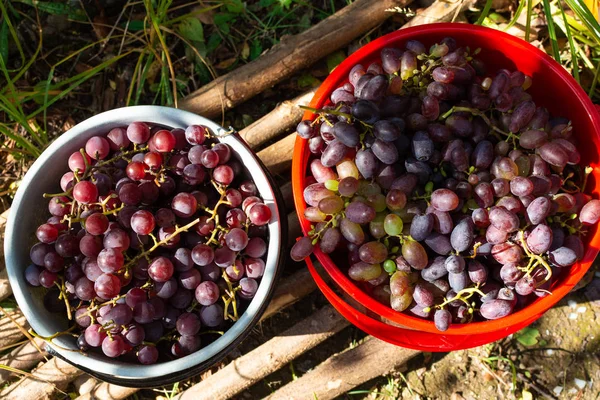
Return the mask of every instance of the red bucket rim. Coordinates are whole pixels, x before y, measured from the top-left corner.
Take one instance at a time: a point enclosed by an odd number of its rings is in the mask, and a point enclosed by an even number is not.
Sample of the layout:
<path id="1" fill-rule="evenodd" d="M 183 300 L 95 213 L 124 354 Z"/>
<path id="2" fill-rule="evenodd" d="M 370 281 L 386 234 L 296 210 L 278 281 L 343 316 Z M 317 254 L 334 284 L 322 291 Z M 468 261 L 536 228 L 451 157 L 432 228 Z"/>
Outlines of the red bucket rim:
<path id="1" fill-rule="evenodd" d="M 557 78 L 563 80 L 579 99 L 595 130 L 595 134 L 592 138 L 597 148 L 600 138 L 600 117 L 596 108 L 587 95 L 568 72 L 545 53 L 526 42 L 501 31 L 479 26 L 454 23 L 440 23 L 403 29 L 386 35 L 362 47 L 337 66 L 319 88 L 311 101 L 310 107 L 321 108 L 329 100 L 329 94 L 345 80 L 351 67 L 387 46 L 403 40 L 416 39 L 424 32 L 450 36 L 458 34 L 475 34 L 484 36 L 491 41 L 503 41 L 530 57 L 536 57 L 545 68 L 550 69 Z M 501 319 L 474 322 L 466 324 L 454 324 L 443 334 L 452 335 L 468 335 L 502 330 L 509 326 L 531 323 L 565 296 L 581 279 L 587 271 L 596 257 L 600 246 L 600 230 L 597 229 L 586 248 L 584 258 L 570 268 L 572 272 L 554 286 L 551 295 L 536 300 L 526 307 Z M 315 248 L 315 255 L 326 271 L 339 286 L 362 305 L 383 317 L 413 329 L 439 334 L 432 321 L 398 312 L 372 298 L 362 290 L 334 264 L 330 257 Z M 303 196 L 304 183 L 306 178 L 306 163 L 309 157 L 307 140 L 297 137 L 295 144 L 292 165 L 292 184 L 296 209 L 304 235 L 310 230 L 310 222 L 305 219 L 303 214 L 306 207 Z M 593 175 L 599 178 L 598 164 L 591 164 L 594 169 Z M 313 113 L 307 111 L 302 119 L 312 119 Z"/>

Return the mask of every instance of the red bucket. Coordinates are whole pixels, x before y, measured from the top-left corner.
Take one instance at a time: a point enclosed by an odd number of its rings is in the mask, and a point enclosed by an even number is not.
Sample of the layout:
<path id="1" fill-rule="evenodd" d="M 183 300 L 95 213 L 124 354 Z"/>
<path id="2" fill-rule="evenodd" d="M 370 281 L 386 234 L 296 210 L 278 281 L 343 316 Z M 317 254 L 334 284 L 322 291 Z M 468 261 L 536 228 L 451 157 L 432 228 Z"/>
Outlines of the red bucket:
<path id="1" fill-rule="evenodd" d="M 366 65 L 379 59 L 379 54 L 382 49 L 390 46 L 401 47 L 409 40 L 418 40 L 429 46 L 447 36 L 455 38 L 460 45 L 482 49 L 477 57 L 485 63 L 490 74 L 500 69 L 519 70 L 532 77 L 533 85 L 528 91 L 536 103 L 547 108 L 552 115 L 567 117 L 572 121 L 573 129 L 581 153 L 582 165 L 589 165 L 594 169 L 588 180 L 586 193 L 600 195 L 600 117 L 597 110 L 583 90 L 565 69 L 541 51 L 522 40 L 497 30 L 473 25 L 443 23 L 409 28 L 386 35 L 368 44 L 351 55 L 333 71 L 320 87 L 311 102 L 310 107 L 321 108 L 330 103 L 329 97 L 333 90 L 348 82 L 348 73 L 353 66 L 359 63 Z M 506 317 L 496 320 L 458 324 L 454 324 L 442 334 L 435 327 L 432 321 L 410 316 L 396 311 L 372 298 L 334 264 L 330 257 L 315 249 L 315 255 L 335 285 L 367 311 L 359 310 L 340 298 L 333 289 L 329 287 L 308 261 L 309 269 L 323 293 L 339 312 L 355 325 L 368 333 L 381 339 L 400 346 L 428 351 L 447 351 L 473 347 L 494 341 L 511 334 L 535 321 L 569 292 L 586 273 L 598 253 L 600 244 L 600 233 L 596 227 L 592 227 L 583 239 L 586 246 L 585 257 L 570 268 L 569 272 L 554 284 L 551 295 L 536 300 L 526 307 Z M 292 182 L 296 209 L 304 234 L 310 230 L 310 222 L 304 218 L 305 203 L 303 197 L 310 156 L 307 140 L 298 137 L 295 146 L 292 165 Z M 303 119 L 313 119 L 314 115 L 308 111 Z"/>

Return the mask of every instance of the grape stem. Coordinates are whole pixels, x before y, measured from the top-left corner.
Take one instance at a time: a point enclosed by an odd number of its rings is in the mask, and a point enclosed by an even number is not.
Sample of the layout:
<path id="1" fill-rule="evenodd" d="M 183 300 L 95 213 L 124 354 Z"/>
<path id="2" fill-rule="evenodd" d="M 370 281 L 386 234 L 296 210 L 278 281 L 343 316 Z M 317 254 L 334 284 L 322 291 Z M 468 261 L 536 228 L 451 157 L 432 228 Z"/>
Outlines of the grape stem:
<path id="1" fill-rule="evenodd" d="M 228 297 L 222 296 L 222 299 L 225 305 L 224 310 L 224 319 L 230 319 L 233 321 L 237 321 L 239 317 L 238 316 L 237 303 L 235 294 L 240 288 L 239 286 L 234 289 L 229 278 L 227 275 L 225 270 L 222 271 L 222 276 L 228 286 L 228 290 L 224 290 Z M 229 305 L 232 304 L 233 311 L 233 315 L 229 315 Z"/>
<path id="2" fill-rule="evenodd" d="M 72 316 L 71 309 L 66 291 L 64 278 L 60 277 L 59 276 L 60 281 L 60 285 L 57 281 L 53 283 L 58 287 L 60 293 L 58 299 L 63 299 L 65 303 L 67 311 L 67 315 L 69 320 L 72 320 Z"/>
<path id="3" fill-rule="evenodd" d="M 442 309 L 448 304 L 454 301 L 458 300 L 463 301 L 471 309 L 471 305 L 467 300 L 471 297 L 476 293 L 483 297 L 483 296 L 487 295 L 481 291 L 477 285 L 476 287 L 466 288 L 461 290 L 453 297 L 449 299 L 445 299 L 443 303 L 435 306 L 435 308 Z M 431 311 L 431 307 L 426 307 L 424 310 L 430 311 Z"/>
<path id="4" fill-rule="evenodd" d="M 68 334 L 76 328 L 76 325 L 72 326 L 66 330 L 54 333 L 53 335 L 47 336 L 42 336 L 36 333 L 33 329 L 29 329 L 28 333 L 32 336 L 43 340 L 49 342 L 56 338 L 57 337 Z"/>
<path id="5" fill-rule="evenodd" d="M 526 274 L 527 276 L 531 276 L 531 272 L 539 265 L 541 265 L 547 270 L 547 274 L 543 281 L 536 285 L 537 287 L 541 286 L 551 279 L 552 275 L 552 269 L 544 259 L 540 256 L 531 252 L 525 240 L 523 231 L 520 231 L 520 236 L 521 245 L 529 258 L 535 260 L 535 263 L 533 267 L 529 267 Z"/>
<path id="6" fill-rule="evenodd" d="M 441 119 L 445 119 L 455 112 L 468 112 L 476 116 L 481 117 L 484 121 L 492 130 L 505 136 L 509 139 L 512 138 L 514 142 L 515 134 L 505 132 L 492 124 L 491 120 L 484 113 L 479 110 L 473 108 L 467 107 L 460 107 L 454 106 L 439 118 Z"/>

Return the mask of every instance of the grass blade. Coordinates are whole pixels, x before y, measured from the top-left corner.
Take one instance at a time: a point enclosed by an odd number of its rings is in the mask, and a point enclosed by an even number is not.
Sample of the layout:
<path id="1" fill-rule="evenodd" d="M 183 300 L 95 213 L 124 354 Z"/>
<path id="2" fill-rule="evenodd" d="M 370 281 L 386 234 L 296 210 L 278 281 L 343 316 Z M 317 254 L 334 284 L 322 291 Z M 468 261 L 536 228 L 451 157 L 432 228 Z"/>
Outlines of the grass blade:
<path id="1" fill-rule="evenodd" d="M 487 0 L 483 10 L 482 10 L 481 14 L 478 19 L 475 23 L 477 25 L 482 25 L 483 22 L 489 13 L 491 9 L 492 4 L 492 0 Z"/>
<path id="2" fill-rule="evenodd" d="M 596 87 L 597 83 L 600 73 L 600 62 L 599 62 L 595 72 L 594 77 L 589 90 L 588 95 L 591 99 L 592 98 L 595 92 Z"/>
<path id="3" fill-rule="evenodd" d="M 553 56 L 558 63 L 561 63 L 555 27 L 549 0 L 543 0 L 544 12 L 545 12 L 548 29 L 549 37 L 551 45 L 552 53 Z"/>
<path id="4" fill-rule="evenodd" d="M 1 13 L 4 17 L 4 23 L 6 23 L 8 29 L 19 52 L 21 59 L 22 64 L 24 64 L 26 59 L 21 45 L 16 31 L 13 26 L 6 9 L 2 1 L 0 1 L 0 9 Z"/>
<path id="5" fill-rule="evenodd" d="M 0 134 L 5 136 L 12 140 L 28 154 L 37 158 L 41 154 L 39 150 L 30 142 L 22 136 L 13 134 L 7 126 L 3 124 L 0 124 Z"/>
<path id="6" fill-rule="evenodd" d="M 574 41 L 572 36 L 570 27 L 567 21 L 563 6 L 559 0 L 557 3 L 561 13 L 564 23 L 563 29 L 568 39 L 570 49 L 571 57 L 572 71 L 574 78 L 580 85 L 579 69 L 577 53 L 577 48 Z"/>
<path id="7" fill-rule="evenodd" d="M 83 83 L 102 70 L 106 68 L 116 62 L 122 58 L 127 56 L 137 50 L 131 50 L 118 56 L 105 61 L 93 68 L 83 73 L 76 75 L 76 77 L 82 77 L 77 80 L 71 85 L 43 105 L 35 111 L 27 116 L 27 119 L 30 119 L 43 112 L 51 105 L 64 97 Z"/>
<path id="8" fill-rule="evenodd" d="M 523 10 L 524 6 L 526 2 L 523 0 L 521 0 L 516 11 L 514 16 L 509 23 L 503 30 L 506 31 L 512 27 L 517 21 L 521 14 Z M 528 37 L 525 39 L 528 40 Z"/>
<path id="9" fill-rule="evenodd" d="M 533 3 L 532 5 L 532 0 L 527 0 L 527 13 L 526 17 L 525 36 L 525 40 L 529 42 L 530 34 L 531 22 Z"/>
<path id="10" fill-rule="evenodd" d="M 570 9 L 574 12 L 584 25 L 588 28 L 589 32 L 594 38 L 599 45 L 600 43 L 600 24 L 584 2 L 581 0 L 565 0 Z"/>

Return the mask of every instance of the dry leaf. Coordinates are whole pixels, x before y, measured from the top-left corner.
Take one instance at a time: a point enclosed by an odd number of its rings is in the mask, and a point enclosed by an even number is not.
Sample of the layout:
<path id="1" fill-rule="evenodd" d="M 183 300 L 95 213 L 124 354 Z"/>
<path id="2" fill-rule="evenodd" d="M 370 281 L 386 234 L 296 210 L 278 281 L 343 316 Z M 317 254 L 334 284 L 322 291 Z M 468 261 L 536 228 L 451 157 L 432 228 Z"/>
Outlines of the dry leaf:
<path id="1" fill-rule="evenodd" d="M 215 65 L 215 68 L 220 69 L 225 69 L 229 67 L 234 64 L 237 59 L 238 58 L 233 57 L 232 58 L 226 59 L 222 61 Z"/>

